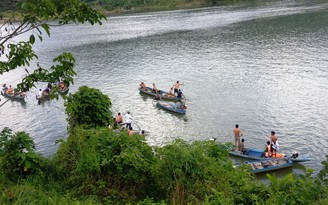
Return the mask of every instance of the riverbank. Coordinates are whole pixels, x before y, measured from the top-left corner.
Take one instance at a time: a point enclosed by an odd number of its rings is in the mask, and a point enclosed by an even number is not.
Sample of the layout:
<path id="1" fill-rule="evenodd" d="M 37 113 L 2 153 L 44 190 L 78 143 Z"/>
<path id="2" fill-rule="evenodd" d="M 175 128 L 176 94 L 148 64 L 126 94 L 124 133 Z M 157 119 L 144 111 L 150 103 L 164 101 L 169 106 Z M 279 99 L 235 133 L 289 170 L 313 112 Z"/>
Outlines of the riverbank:
<path id="1" fill-rule="evenodd" d="M 237 2 L 229 0 L 227 1 L 222 1 L 215 3 L 215 4 L 208 1 L 202 0 L 193 0 L 189 2 L 182 2 L 174 4 L 168 4 L 170 3 L 158 5 L 148 5 L 140 7 L 132 7 L 128 9 L 121 8 L 117 8 L 110 10 L 109 10 L 102 6 L 98 4 L 91 5 L 94 7 L 94 8 L 102 13 L 107 17 L 112 16 L 122 15 L 129 14 L 137 13 L 152 12 L 165 11 L 169 11 L 185 9 L 192 9 L 210 7 L 215 6 L 219 6 L 231 4 L 235 4 Z"/>
<path id="2" fill-rule="evenodd" d="M 174 10 L 187 9 L 191 9 L 207 7 L 212 6 L 205 1 L 200 1 L 196 0 L 198 1 L 193 1 L 186 3 L 174 5 L 155 5 L 151 6 L 135 7 L 128 9 L 121 8 L 117 8 L 110 10 L 108 10 L 103 7 L 99 5 L 93 5 L 95 9 L 99 11 L 108 17 L 111 16 L 115 16 L 128 14 L 139 13 L 149 12 L 166 11 Z"/>

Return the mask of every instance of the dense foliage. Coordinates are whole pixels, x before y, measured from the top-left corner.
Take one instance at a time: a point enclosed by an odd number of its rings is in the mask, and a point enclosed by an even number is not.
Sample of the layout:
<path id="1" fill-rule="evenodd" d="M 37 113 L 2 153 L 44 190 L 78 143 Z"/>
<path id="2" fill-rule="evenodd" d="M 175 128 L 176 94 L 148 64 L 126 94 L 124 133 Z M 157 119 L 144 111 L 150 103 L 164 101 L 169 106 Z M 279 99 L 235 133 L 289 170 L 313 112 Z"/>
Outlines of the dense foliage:
<path id="1" fill-rule="evenodd" d="M 13 134 L 9 128 L 4 128 L 0 134 L 0 160 L 1 158 L 0 166 L 3 171 L 3 173 L 7 178 L 15 180 L 18 177 L 22 177 L 28 174 L 35 173 L 39 173 L 43 158 L 39 154 L 35 153 L 34 148 L 35 150 L 35 145 L 33 141 L 26 132 L 20 132 Z"/>
<path id="2" fill-rule="evenodd" d="M 68 116 L 68 121 L 71 128 L 75 127 L 76 125 L 80 125 L 86 127 L 108 126 L 112 119 L 112 113 L 110 109 L 111 107 L 111 102 L 108 96 L 103 94 L 100 90 L 94 88 L 90 88 L 86 86 L 81 86 L 78 91 L 74 94 L 69 94 L 65 103 L 66 109 L 66 113 Z"/>
<path id="3" fill-rule="evenodd" d="M 32 140 L 27 133 L 13 133 L 7 127 L 1 132 L 0 173 L 0 190 L 3 194 L 0 198 L 0 204 L 110 204 L 235 204 L 324 204 L 328 199 L 328 180 L 327 176 L 328 168 L 328 160 L 323 162 L 323 170 L 316 176 L 312 176 L 310 171 L 297 177 L 290 174 L 280 180 L 272 176 L 268 175 L 270 182 L 268 186 L 258 183 L 245 167 L 234 167 L 227 154 L 226 146 L 212 141 L 208 141 L 188 143 L 181 140 L 177 140 L 163 147 L 152 147 L 147 144 L 143 136 L 136 135 L 130 136 L 124 132 L 114 132 L 105 127 L 101 128 L 87 128 L 76 126 L 65 141 L 63 140 L 53 159 L 47 159 L 34 153 Z M 36 163 L 29 165 L 28 172 L 24 173 L 24 166 L 29 164 L 23 161 L 27 159 Z M 28 157 L 20 157 L 22 153 L 26 156 L 30 153 L 35 154 Z M 28 148 L 29 152 L 21 151 Z M 14 176 L 10 176 L 10 170 Z"/>
<path id="4" fill-rule="evenodd" d="M 82 23 L 89 22 L 91 25 L 96 23 L 101 24 L 101 20 L 106 18 L 104 16 L 84 3 L 78 0 L 20 0 L 12 2 L 10 8 L 14 7 L 15 13 L 4 21 L 0 27 L 0 56 L 2 57 L 0 61 L 0 75 L 20 67 L 29 66 L 32 61 L 38 58 L 37 54 L 33 50 L 33 46 L 38 38 L 42 42 L 44 34 L 50 36 L 50 29 L 52 25 L 59 26 L 67 24 L 71 22 L 78 23 Z M 41 66 L 32 66 L 33 70 L 31 73 L 27 70 L 27 76 L 17 86 L 16 90 L 27 91 L 34 86 L 36 82 L 48 82 L 53 83 L 61 80 L 69 84 L 73 83 L 73 76 L 76 74 L 73 69 L 75 64 L 75 60 L 71 54 L 67 53 L 63 53 L 53 59 L 55 64 L 49 68 L 45 68 Z M 14 38 L 24 34 L 28 36 L 27 40 L 18 41 Z"/>

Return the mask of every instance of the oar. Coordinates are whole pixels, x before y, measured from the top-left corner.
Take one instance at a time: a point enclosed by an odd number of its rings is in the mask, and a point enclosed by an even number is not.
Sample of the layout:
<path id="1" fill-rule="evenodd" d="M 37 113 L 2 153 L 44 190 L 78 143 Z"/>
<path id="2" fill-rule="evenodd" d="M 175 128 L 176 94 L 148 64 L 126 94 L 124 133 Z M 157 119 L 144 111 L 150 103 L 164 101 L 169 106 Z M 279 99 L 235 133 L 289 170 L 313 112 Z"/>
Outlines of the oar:
<path id="1" fill-rule="evenodd" d="M 132 121 L 139 129 L 140 131 L 141 129 L 138 125 L 133 119 Z"/>
<path id="2" fill-rule="evenodd" d="M 5 103 L 9 101 L 11 99 L 8 99 L 0 105 L 1 108 Z"/>

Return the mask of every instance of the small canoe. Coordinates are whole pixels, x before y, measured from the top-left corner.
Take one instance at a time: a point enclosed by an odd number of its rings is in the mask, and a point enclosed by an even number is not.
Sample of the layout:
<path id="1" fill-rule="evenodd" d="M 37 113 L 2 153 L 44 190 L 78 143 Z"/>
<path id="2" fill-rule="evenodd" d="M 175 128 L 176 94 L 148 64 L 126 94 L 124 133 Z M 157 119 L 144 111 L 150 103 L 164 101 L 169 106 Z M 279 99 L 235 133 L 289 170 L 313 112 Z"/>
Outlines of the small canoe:
<path id="1" fill-rule="evenodd" d="M 157 104 L 158 107 L 165 109 L 169 111 L 174 112 L 180 114 L 186 114 L 186 108 L 187 110 L 186 106 L 182 105 L 183 106 L 177 106 L 174 102 L 158 101 Z"/>
<path id="2" fill-rule="evenodd" d="M 240 151 L 230 151 L 229 154 L 233 156 L 239 157 L 247 159 L 257 160 L 261 160 L 266 159 L 262 157 L 263 150 L 256 149 L 252 148 L 245 148 L 245 150 L 242 154 Z M 291 161 L 296 162 L 301 162 L 310 161 L 311 159 L 312 158 L 304 157 L 293 157 L 292 153 L 290 156 Z M 277 159 L 279 159 L 278 157 Z"/>
<path id="3" fill-rule="evenodd" d="M 289 158 L 278 158 L 274 159 L 258 160 L 257 161 L 249 162 L 245 162 L 245 164 L 249 165 L 251 168 L 251 172 L 256 174 L 258 173 L 262 173 L 276 170 L 292 167 L 293 163 Z"/>
<path id="4" fill-rule="evenodd" d="M 169 95 L 167 92 L 160 90 L 158 90 L 158 92 L 160 95 L 161 99 L 165 100 L 176 101 L 182 100 L 185 98 L 179 98 L 173 95 Z M 139 88 L 140 93 L 142 93 L 155 97 L 156 95 L 156 93 L 151 89 L 153 88 L 147 87 L 145 89 L 143 88 Z"/>
<path id="5" fill-rule="evenodd" d="M 24 93 L 18 93 L 10 94 L 6 93 L 6 92 L 4 88 L 1 93 L 2 95 L 8 98 L 15 100 L 25 100 L 25 98 L 26 94 Z"/>

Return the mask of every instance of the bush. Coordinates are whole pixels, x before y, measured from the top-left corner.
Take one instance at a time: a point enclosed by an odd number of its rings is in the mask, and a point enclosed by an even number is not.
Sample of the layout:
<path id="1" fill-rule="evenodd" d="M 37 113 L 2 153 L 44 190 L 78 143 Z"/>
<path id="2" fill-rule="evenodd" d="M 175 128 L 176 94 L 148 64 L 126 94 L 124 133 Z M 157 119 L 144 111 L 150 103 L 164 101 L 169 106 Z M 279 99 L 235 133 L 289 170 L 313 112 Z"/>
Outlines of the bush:
<path id="1" fill-rule="evenodd" d="M 88 128 L 101 127 L 108 126 L 112 119 L 112 113 L 110 109 L 111 107 L 111 102 L 108 96 L 103 94 L 100 90 L 94 88 L 90 88 L 86 86 L 81 86 L 77 92 L 73 94 L 70 93 L 65 102 L 66 112 L 68 116 L 68 122 L 70 127 L 73 128 L 78 125 Z"/>
<path id="2" fill-rule="evenodd" d="M 156 161 L 153 155 L 151 147 L 145 143 L 144 137 L 138 135 L 130 136 L 126 133 L 115 133 L 107 128 L 97 129 L 85 129 L 81 127 L 75 127 L 68 137 L 66 142 L 63 141 L 56 154 L 54 159 L 60 167 L 60 171 L 68 180 L 69 186 L 77 188 L 76 194 L 97 195 L 104 200 L 111 201 L 124 200 L 133 201 L 139 198 L 146 197 L 146 193 L 150 193 L 152 189 L 152 169 Z"/>
<path id="3" fill-rule="evenodd" d="M 41 175 L 41 167 L 43 163 L 43 157 L 35 152 L 35 145 L 32 139 L 27 133 L 23 132 L 18 132 L 14 134 L 12 132 L 9 128 L 4 128 L 0 135 L 0 156 L 1 160 L 0 162 L 0 166 L 5 177 L 10 178 L 8 179 L 16 180 L 27 175 L 36 173 Z"/>

